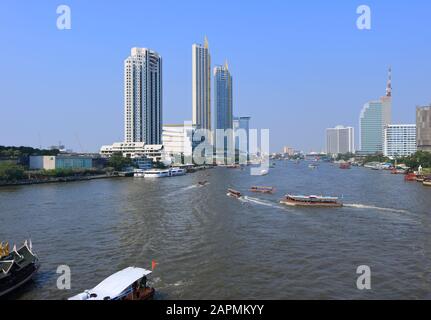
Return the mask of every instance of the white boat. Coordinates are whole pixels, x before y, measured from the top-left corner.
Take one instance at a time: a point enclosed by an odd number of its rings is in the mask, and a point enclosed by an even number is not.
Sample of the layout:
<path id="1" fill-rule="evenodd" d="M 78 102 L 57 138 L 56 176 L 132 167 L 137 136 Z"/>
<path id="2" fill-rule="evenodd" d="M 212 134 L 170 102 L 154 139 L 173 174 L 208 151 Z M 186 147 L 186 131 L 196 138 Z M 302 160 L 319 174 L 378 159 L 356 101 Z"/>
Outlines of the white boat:
<path id="1" fill-rule="evenodd" d="M 186 174 L 186 170 L 185 169 L 177 168 L 171 168 L 169 171 L 169 175 L 172 176 L 181 176 Z"/>
<path id="2" fill-rule="evenodd" d="M 145 173 L 146 170 L 142 169 L 135 169 L 134 172 L 134 177 L 144 177 Z"/>
<path id="3" fill-rule="evenodd" d="M 169 177 L 170 175 L 170 170 L 168 169 L 163 169 L 161 170 L 157 169 L 153 169 L 151 170 L 146 170 L 144 173 L 144 177 L 147 178 L 156 178 Z"/>
<path id="4" fill-rule="evenodd" d="M 269 171 L 265 169 L 264 169 L 260 171 L 259 175 L 264 176 L 269 174 Z"/>
<path id="5" fill-rule="evenodd" d="M 153 272 L 142 268 L 132 267 L 128 267 L 114 274 L 107 278 L 95 287 L 93 289 L 87 290 L 68 299 L 69 300 L 147 300 L 152 298 L 155 292 L 154 288 L 148 287 L 147 284 L 147 276 Z"/>

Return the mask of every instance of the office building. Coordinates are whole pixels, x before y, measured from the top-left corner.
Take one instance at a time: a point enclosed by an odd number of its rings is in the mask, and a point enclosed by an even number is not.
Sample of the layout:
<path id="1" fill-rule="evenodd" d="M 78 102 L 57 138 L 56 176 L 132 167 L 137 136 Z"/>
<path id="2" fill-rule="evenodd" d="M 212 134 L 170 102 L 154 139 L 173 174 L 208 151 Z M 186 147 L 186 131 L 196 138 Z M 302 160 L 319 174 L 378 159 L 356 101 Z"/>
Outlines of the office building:
<path id="1" fill-rule="evenodd" d="M 378 100 L 366 103 L 361 111 L 359 125 L 360 131 L 359 138 L 360 150 L 362 154 L 375 154 L 377 153 L 382 154 L 384 145 L 384 126 L 391 124 L 392 94 L 392 88 L 391 69 L 389 69 L 389 77 L 386 90 L 386 95 Z"/>
<path id="2" fill-rule="evenodd" d="M 417 107 L 416 112 L 417 139 L 417 147 L 419 151 L 424 151 L 431 152 L 431 105 L 429 106 L 421 107 Z"/>
<path id="3" fill-rule="evenodd" d="M 250 121 L 251 117 L 244 116 L 240 117 L 233 117 L 233 125 L 235 144 L 235 149 L 241 153 L 249 156 L 250 150 L 249 146 L 250 144 Z"/>
<path id="4" fill-rule="evenodd" d="M 149 158 L 153 160 L 153 162 L 159 162 L 164 160 L 165 156 L 163 145 L 147 145 L 143 142 L 133 142 L 129 143 L 125 142 L 120 142 L 110 145 L 106 145 L 101 147 L 100 152 L 101 157 L 109 158 L 114 154 L 121 154 L 125 157 L 132 158 L 132 159 L 139 158 Z"/>
<path id="5" fill-rule="evenodd" d="M 188 158 L 192 156 L 194 147 L 198 142 L 193 142 L 193 138 L 194 128 L 192 124 L 173 124 L 171 125 L 164 125 L 163 130 L 162 141 L 164 146 L 164 150 L 167 156 L 176 157 L 180 156 Z"/>
<path id="6" fill-rule="evenodd" d="M 232 87 L 232 78 L 228 68 L 227 61 L 224 66 L 216 66 L 214 69 L 214 128 L 214 140 L 217 150 L 220 150 L 221 146 L 224 145 L 224 151 L 226 151 L 229 143 L 233 145 L 233 110 Z"/>
<path id="7" fill-rule="evenodd" d="M 354 136 L 354 128 L 352 127 L 337 126 L 334 128 L 330 128 L 326 129 L 326 153 L 332 155 L 344 154 L 349 153 L 355 153 Z"/>

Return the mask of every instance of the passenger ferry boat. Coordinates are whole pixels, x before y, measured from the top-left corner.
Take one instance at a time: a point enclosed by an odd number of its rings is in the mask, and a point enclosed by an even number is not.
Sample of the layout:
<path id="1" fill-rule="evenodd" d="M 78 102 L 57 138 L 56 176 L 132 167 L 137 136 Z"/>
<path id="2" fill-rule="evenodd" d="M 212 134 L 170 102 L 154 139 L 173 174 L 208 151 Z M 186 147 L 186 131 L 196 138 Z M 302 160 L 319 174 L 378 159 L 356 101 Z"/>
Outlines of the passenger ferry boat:
<path id="1" fill-rule="evenodd" d="M 170 176 L 170 172 L 169 169 L 154 169 L 150 170 L 146 170 L 144 173 L 144 177 L 147 178 L 157 178 L 168 177 Z"/>
<path id="2" fill-rule="evenodd" d="M 186 174 L 186 170 L 181 168 L 171 168 L 169 169 L 156 169 L 146 170 L 136 169 L 134 175 L 135 177 L 154 178 L 170 177 L 177 176 L 185 175 Z"/>
<path id="3" fill-rule="evenodd" d="M 142 268 L 132 267 L 128 267 L 114 274 L 107 278 L 91 290 L 86 290 L 83 292 L 68 299 L 69 300 L 149 300 L 154 297 L 155 289 L 147 286 L 147 276 L 153 272 Z"/>
<path id="4" fill-rule="evenodd" d="M 273 194 L 275 192 L 275 188 L 271 187 L 259 186 L 252 186 L 249 190 L 249 191 L 257 193 Z"/>
<path id="5" fill-rule="evenodd" d="M 20 287 L 32 279 L 40 267 L 39 259 L 36 254 L 33 253 L 31 239 L 30 242 L 25 241 L 24 245 L 17 250 L 15 245 L 11 251 L 9 251 L 9 245 L 7 242 L 4 246 L 2 242 L 0 245 L 0 297 L 7 294 Z"/>
<path id="6" fill-rule="evenodd" d="M 243 195 L 240 192 L 233 189 L 228 189 L 228 191 L 227 195 L 231 197 L 233 197 L 238 199 Z"/>
<path id="7" fill-rule="evenodd" d="M 329 197 L 310 195 L 311 196 L 293 195 L 286 195 L 284 199 L 279 203 L 291 206 L 312 207 L 342 207 L 343 205 L 337 197 Z"/>

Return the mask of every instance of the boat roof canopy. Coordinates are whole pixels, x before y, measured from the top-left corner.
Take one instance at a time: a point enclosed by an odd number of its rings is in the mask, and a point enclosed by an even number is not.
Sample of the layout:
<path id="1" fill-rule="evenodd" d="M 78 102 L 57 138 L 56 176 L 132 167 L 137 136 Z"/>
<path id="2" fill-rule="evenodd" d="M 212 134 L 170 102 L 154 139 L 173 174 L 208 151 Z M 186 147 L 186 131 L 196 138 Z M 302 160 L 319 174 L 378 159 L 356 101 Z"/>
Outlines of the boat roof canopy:
<path id="1" fill-rule="evenodd" d="M 152 273 L 151 271 L 142 268 L 132 267 L 128 267 L 110 276 L 103 281 L 91 290 L 86 291 L 88 294 L 88 300 L 102 300 L 107 297 L 113 299 L 117 297 L 125 290 L 135 282 L 144 277 Z M 70 298 L 70 300 L 82 300 L 82 294 Z"/>

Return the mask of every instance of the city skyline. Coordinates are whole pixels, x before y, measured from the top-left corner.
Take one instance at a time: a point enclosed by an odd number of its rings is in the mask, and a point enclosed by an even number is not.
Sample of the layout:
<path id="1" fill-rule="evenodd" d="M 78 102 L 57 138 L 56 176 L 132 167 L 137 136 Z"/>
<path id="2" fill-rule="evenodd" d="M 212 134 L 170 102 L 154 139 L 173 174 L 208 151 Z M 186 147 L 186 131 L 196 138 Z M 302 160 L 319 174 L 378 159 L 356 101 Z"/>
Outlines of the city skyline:
<path id="1" fill-rule="evenodd" d="M 170 2 L 151 4 L 153 10 L 163 13 L 155 33 L 133 30 L 135 13 L 115 4 L 104 11 L 104 28 L 98 28 L 91 14 L 97 12 L 98 4 L 70 3 L 73 19 L 71 30 L 59 31 L 55 25 L 57 3 L 48 1 L 42 4 L 6 4 L 8 15 L 1 18 L 0 35 L 5 42 L 13 44 L 0 53 L 3 73 L 0 82 L 4 92 L 0 101 L 2 115 L 9 119 L 0 129 L 1 144 L 12 145 L 49 146 L 61 141 L 69 148 L 79 151 L 97 151 L 101 145 L 123 140 L 122 121 L 117 121 L 123 117 L 122 61 L 126 51 L 135 46 L 152 48 L 164 56 L 164 123 L 178 123 L 191 118 L 191 84 L 190 45 L 207 34 L 211 41 L 211 53 L 214 61 L 223 61 L 227 55 L 232 63 L 236 84 L 234 89 L 236 114 L 247 114 L 253 117 L 253 127 L 270 129 L 271 151 L 279 151 L 287 143 L 300 150 L 323 150 L 325 142 L 321 133 L 324 129 L 341 123 L 356 127 L 358 111 L 365 101 L 380 95 L 384 69 L 390 64 L 394 69 L 394 83 L 396 90 L 393 107 L 394 123 L 413 123 L 415 118 L 415 106 L 428 104 L 431 98 L 427 92 L 427 78 L 431 68 L 427 61 L 426 50 L 418 50 L 429 37 L 424 30 L 424 21 L 427 4 L 395 10 L 402 4 L 385 1 L 369 1 L 373 14 L 373 25 L 371 31 L 361 31 L 356 28 L 356 4 L 352 2 L 316 4 L 312 13 L 300 2 L 277 3 L 271 20 L 265 15 L 269 10 L 251 3 L 248 13 L 242 13 L 240 4 L 226 4 L 229 28 L 215 24 L 217 17 L 214 5 L 201 3 L 195 10 L 192 4 L 181 5 Z M 262 54 L 256 45 L 269 49 L 273 57 L 265 61 L 265 68 L 256 68 L 254 64 Z M 208 12 L 207 26 L 196 22 L 183 23 L 199 10 Z M 267 23 L 263 30 L 253 27 L 241 27 L 250 18 L 260 18 Z M 170 21 L 177 25 L 181 37 L 175 37 L 163 24 Z M 318 56 L 311 55 L 310 46 L 306 41 L 312 37 L 316 48 L 322 53 Z M 97 59 L 88 59 L 91 51 L 104 51 Z M 129 26 L 122 26 L 124 17 L 115 15 L 119 11 L 128 17 Z M 401 34 L 405 35 L 403 43 L 395 41 Z M 31 38 L 30 26 L 39 36 Z M 301 16 L 309 17 L 309 23 L 302 22 Z M 301 30 L 301 36 L 294 34 L 294 28 Z M 60 113 L 63 117 L 58 122 L 55 116 Z M 281 19 L 287 13 L 291 19 Z M 325 41 L 318 39 L 325 33 Z M 388 6 L 395 9 L 387 13 Z M 24 89 L 28 94 L 19 94 Z"/>

